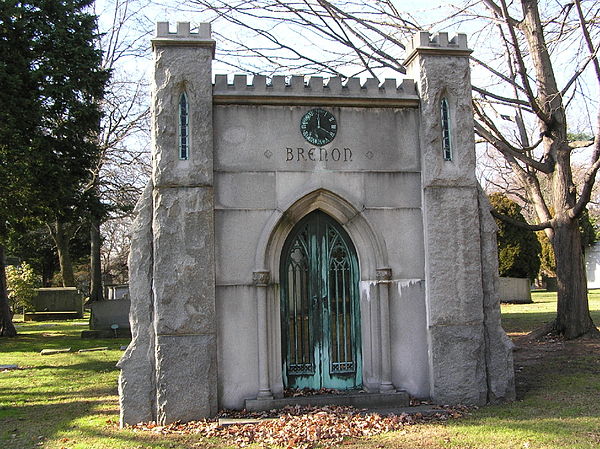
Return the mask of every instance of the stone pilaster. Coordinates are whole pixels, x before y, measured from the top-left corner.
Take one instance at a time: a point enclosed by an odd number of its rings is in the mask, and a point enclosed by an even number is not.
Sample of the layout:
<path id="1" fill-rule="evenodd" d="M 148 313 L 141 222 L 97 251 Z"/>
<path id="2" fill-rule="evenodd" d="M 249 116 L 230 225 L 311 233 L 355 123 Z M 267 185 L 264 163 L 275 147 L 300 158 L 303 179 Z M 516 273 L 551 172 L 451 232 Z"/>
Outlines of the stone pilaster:
<path id="1" fill-rule="evenodd" d="M 257 399 L 268 399 L 273 397 L 270 387 L 268 366 L 269 368 L 268 347 L 267 290 L 270 280 L 270 272 L 261 270 L 253 272 L 253 282 L 256 288 L 257 304 L 257 320 L 258 342 L 258 368 L 259 390 L 257 395 Z"/>
<path id="2" fill-rule="evenodd" d="M 152 158 L 154 191 L 153 236 L 153 280 L 156 345 L 156 416 L 159 423 L 191 420 L 214 415 L 217 410 L 217 377 L 215 291 L 212 94 L 211 66 L 215 43 L 211 38 L 209 24 L 201 25 L 198 32 L 190 32 L 189 23 L 178 23 L 176 33 L 169 32 L 168 23 L 158 23 L 157 35 L 152 41 L 155 59 L 152 126 L 153 148 Z M 189 112 L 189 147 L 187 160 L 180 159 L 178 142 L 179 100 L 184 91 L 187 97 Z"/>
<path id="3" fill-rule="evenodd" d="M 394 392 L 395 388 L 392 382 L 391 344 L 390 337 L 390 310 L 389 305 L 390 289 L 390 285 L 392 277 L 392 269 L 387 268 L 380 268 L 376 270 L 376 277 L 378 285 L 379 295 L 380 327 L 381 355 L 381 377 L 380 392 L 384 393 L 389 392 Z"/>
<path id="4" fill-rule="evenodd" d="M 445 32 L 434 36 L 422 31 L 416 35 L 408 48 L 408 55 L 405 64 L 410 75 L 415 79 L 421 102 L 421 123 L 420 140 L 422 172 L 422 192 L 425 248 L 430 370 L 430 387 L 433 400 L 442 403 L 461 403 L 482 404 L 486 402 L 487 393 L 483 307 L 481 252 L 478 194 L 475 172 L 475 156 L 469 61 L 469 53 L 465 35 L 459 35 L 450 40 Z M 449 106 L 452 160 L 445 160 L 442 145 L 441 98 L 446 98 Z"/>

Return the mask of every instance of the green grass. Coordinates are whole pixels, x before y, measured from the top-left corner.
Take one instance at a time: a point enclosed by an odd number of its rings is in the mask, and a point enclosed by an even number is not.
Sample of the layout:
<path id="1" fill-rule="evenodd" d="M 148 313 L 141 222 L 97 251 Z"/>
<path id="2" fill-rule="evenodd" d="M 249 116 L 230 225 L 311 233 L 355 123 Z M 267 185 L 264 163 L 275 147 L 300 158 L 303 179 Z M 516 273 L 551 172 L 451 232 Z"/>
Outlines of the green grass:
<path id="1" fill-rule="evenodd" d="M 79 320 L 68 322 L 18 323 L 19 337 L 12 339 L 0 339 L 0 364 L 17 364 L 24 369 L 0 373 L 0 448 L 15 449 L 45 448 L 50 449 L 136 449 L 199 448 L 222 449 L 230 447 L 217 439 L 204 439 L 194 435 L 164 436 L 118 429 L 117 361 L 122 353 L 120 346 L 128 344 L 126 339 L 83 340 L 78 335 L 88 327 Z M 471 449 L 552 449 L 556 448 L 575 449 L 600 448 L 600 342 L 559 343 L 560 350 L 549 350 L 550 346 L 539 344 L 531 360 L 518 360 L 523 355 L 517 351 L 515 365 L 519 371 L 519 400 L 511 404 L 484 407 L 461 419 L 408 427 L 404 430 L 364 439 L 345 441 L 342 447 L 361 448 L 436 449 L 440 448 Z M 536 292 L 533 296 L 534 304 L 502 305 L 503 326 L 514 335 L 523 334 L 552 319 L 556 305 L 555 294 Z M 594 321 L 600 324 L 600 291 L 589 294 Z M 39 352 L 45 348 L 62 348 L 71 347 L 71 353 L 41 356 Z M 107 346 L 109 351 L 77 353 L 78 349 Z"/>
<path id="2" fill-rule="evenodd" d="M 80 333 L 89 327 L 81 319 L 70 322 L 17 323 L 19 335 L 13 339 L 0 339 L 0 365 L 18 364 L 23 370 L 0 372 L 0 447 L 14 449 L 43 447 L 51 449 L 112 448 L 168 448 L 177 447 L 177 440 L 155 438 L 117 429 L 118 413 L 118 397 L 116 385 L 118 370 L 115 365 L 123 352 L 120 347 L 128 344 L 128 339 L 80 339 Z M 69 348 L 72 352 L 40 356 L 41 349 Z M 109 347 L 107 351 L 77 353 L 78 349 Z"/>
<path id="3" fill-rule="evenodd" d="M 502 324 L 507 333 L 514 333 L 521 334 L 528 333 L 544 324 L 552 321 L 556 315 L 556 292 L 536 291 L 532 293 L 533 304 L 502 304 L 501 308 L 502 312 Z M 600 290 L 590 290 L 588 296 L 592 319 L 596 325 L 600 325 Z"/>

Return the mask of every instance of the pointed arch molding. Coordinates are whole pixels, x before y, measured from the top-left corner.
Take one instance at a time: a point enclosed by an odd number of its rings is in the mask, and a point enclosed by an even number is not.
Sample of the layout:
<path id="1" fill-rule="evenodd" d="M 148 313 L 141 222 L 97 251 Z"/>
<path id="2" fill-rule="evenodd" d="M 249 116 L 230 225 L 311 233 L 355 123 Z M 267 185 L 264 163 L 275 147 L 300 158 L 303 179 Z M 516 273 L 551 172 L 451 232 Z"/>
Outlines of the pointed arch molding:
<path id="1" fill-rule="evenodd" d="M 274 283 L 279 283 L 279 263 L 282 249 L 287 236 L 296 223 L 306 215 L 315 210 L 321 210 L 329 215 L 341 224 L 352 240 L 357 250 L 361 275 L 361 280 L 368 280 L 375 279 L 376 270 L 381 267 L 388 267 L 387 252 L 384 241 L 371 225 L 363 213 L 365 206 L 358 207 L 340 196 L 326 189 L 317 189 L 303 196 L 284 209 L 276 211 L 264 227 L 258 242 L 255 258 L 256 269 L 270 271 Z"/>

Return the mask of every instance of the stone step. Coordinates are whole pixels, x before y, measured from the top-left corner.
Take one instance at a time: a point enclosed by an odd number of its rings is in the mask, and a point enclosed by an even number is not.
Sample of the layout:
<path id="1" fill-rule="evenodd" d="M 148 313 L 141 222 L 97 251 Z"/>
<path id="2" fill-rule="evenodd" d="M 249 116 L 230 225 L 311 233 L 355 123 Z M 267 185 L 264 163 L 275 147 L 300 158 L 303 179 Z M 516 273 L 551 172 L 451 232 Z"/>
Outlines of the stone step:
<path id="1" fill-rule="evenodd" d="M 398 391 L 387 393 L 352 393 L 330 394 L 295 397 L 256 399 L 247 399 L 245 402 L 245 408 L 249 411 L 262 411 L 298 405 L 303 406 L 351 406 L 357 408 L 374 408 L 407 407 L 410 403 L 410 399 L 408 394 L 404 391 Z"/>

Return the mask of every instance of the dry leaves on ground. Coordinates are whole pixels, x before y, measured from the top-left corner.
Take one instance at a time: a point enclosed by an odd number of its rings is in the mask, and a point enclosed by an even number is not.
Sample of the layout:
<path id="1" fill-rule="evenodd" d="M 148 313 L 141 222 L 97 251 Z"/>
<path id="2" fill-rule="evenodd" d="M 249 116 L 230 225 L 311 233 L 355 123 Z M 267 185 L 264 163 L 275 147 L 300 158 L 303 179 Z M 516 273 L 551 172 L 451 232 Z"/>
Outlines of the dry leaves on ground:
<path id="1" fill-rule="evenodd" d="M 258 413 L 238 412 L 225 412 L 224 415 L 229 418 L 267 418 L 259 423 L 219 425 L 218 421 L 194 421 L 186 423 L 176 423 L 165 426 L 159 426 L 154 423 L 142 423 L 131 427 L 136 431 L 147 431 L 163 434 L 196 434 L 206 437 L 219 437 L 239 447 L 243 447 L 253 443 L 258 443 L 267 447 L 274 445 L 292 449 L 308 449 L 317 446 L 329 447 L 340 442 L 346 437 L 363 437 L 401 429 L 405 426 L 423 422 L 438 421 L 462 417 L 468 410 L 464 407 L 447 407 L 433 413 L 425 414 L 417 413 L 383 416 L 376 413 L 370 413 L 350 407 L 334 406 L 321 407 L 305 406 L 293 406 L 281 410 Z"/>

